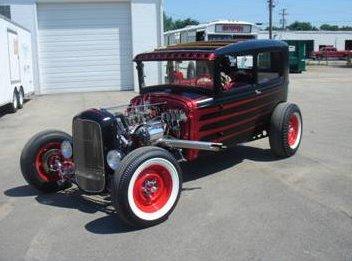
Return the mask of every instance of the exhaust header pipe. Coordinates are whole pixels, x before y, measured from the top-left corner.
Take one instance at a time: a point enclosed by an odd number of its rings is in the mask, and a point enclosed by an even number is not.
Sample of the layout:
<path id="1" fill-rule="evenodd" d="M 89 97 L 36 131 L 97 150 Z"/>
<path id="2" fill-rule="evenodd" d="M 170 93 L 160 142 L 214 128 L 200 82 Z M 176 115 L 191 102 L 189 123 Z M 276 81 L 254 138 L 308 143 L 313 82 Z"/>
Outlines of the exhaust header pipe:
<path id="1" fill-rule="evenodd" d="M 157 144 L 160 144 L 170 148 L 176 148 L 193 149 L 211 151 L 219 151 L 227 148 L 221 143 L 204 142 L 198 141 L 181 140 L 173 139 L 168 139 L 162 138 L 157 141 Z"/>

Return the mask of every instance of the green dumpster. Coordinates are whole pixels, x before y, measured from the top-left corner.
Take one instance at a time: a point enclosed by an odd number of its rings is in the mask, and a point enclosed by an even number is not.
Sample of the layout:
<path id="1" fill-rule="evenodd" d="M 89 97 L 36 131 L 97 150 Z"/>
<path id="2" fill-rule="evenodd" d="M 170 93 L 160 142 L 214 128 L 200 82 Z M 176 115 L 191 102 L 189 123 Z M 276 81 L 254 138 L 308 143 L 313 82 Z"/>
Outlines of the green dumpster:
<path id="1" fill-rule="evenodd" d="M 306 45 L 305 41 L 297 40 L 284 40 L 289 46 L 289 54 L 290 72 L 301 73 L 301 72 L 306 70 L 306 63 L 305 59 L 306 49 Z"/>

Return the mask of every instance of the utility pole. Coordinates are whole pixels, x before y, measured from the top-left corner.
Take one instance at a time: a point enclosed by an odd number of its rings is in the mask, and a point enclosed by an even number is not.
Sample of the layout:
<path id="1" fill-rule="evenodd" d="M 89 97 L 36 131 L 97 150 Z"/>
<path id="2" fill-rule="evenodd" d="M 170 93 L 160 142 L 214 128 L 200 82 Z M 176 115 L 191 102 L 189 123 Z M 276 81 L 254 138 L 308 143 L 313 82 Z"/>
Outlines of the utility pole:
<path id="1" fill-rule="evenodd" d="M 272 39 L 273 23 L 273 8 L 275 7 L 273 1 L 274 0 L 268 0 L 269 8 L 269 39 Z"/>
<path id="2" fill-rule="evenodd" d="M 287 9 L 284 8 L 284 10 L 283 8 L 280 14 L 282 17 L 280 22 L 281 22 L 283 32 L 286 28 L 286 16 L 288 16 Z"/>

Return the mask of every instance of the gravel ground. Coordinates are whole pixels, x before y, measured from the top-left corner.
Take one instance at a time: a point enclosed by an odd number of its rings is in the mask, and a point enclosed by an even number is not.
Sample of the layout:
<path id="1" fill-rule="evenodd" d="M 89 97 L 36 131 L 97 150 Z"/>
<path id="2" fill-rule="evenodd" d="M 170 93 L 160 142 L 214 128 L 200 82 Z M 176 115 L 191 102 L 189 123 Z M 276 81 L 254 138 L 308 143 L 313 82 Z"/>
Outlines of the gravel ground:
<path id="1" fill-rule="evenodd" d="M 26 141 L 38 131 L 49 128 L 60 129 L 70 132 L 72 116 L 80 111 L 91 107 L 126 103 L 135 93 L 127 92 L 67 94 L 37 97 L 25 104 L 25 109 L 13 115 L 5 114 L 0 116 L 0 260 L 304 260 L 352 260 L 352 164 L 351 160 L 352 146 L 352 77 L 351 68 L 318 66 L 311 66 L 306 73 L 291 75 L 289 100 L 300 105 L 304 119 L 304 134 L 302 146 L 297 155 L 289 159 L 277 160 L 270 153 L 267 139 L 243 145 L 212 157 L 184 165 L 185 179 L 184 189 L 177 208 L 167 222 L 151 228 L 140 230 L 129 230 L 116 219 L 109 202 L 104 197 L 83 195 L 75 187 L 63 193 L 47 195 L 39 194 L 25 183 L 19 168 L 19 155 Z"/>

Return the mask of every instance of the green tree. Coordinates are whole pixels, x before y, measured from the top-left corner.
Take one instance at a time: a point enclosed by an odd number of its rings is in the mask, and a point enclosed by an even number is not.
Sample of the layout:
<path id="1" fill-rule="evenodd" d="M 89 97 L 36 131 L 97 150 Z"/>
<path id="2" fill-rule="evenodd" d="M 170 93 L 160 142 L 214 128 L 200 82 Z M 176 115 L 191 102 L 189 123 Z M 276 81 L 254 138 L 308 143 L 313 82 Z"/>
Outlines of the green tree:
<path id="1" fill-rule="evenodd" d="M 344 31 L 352 31 L 352 26 L 343 26 L 339 28 L 339 30 Z"/>
<path id="2" fill-rule="evenodd" d="M 339 30 L 339 26 L 335 25 L 324 24 L 320 26 L 320 30 L 331 31 L 337 31 Z"/>
<path id="3" fill-rule="evenodd" d="M 189 18 L 185 19 L 181 19 L 173 20 L 173 18 L 164 14 L 164 30 L 166 31 L 180 29 L 190 25 L 198 25 L 199 23 L 197 20 Z"/>
<path id="4" fill-rule="evenodd" d="M 166 31 L 173 30 L 174 26 L 173 20 L 172 17 L 167 16 L 164 12 L 164 30 Z"/>
<path id="5" fill-rule="evenodd" d="M 309 22 L 302 22 L 296 21 L 287 27 L 289 28 L 287 29 L 294 31 L 317 31 L 318 29 L 317 27 L 311 26 L 313 25 Z"/>

